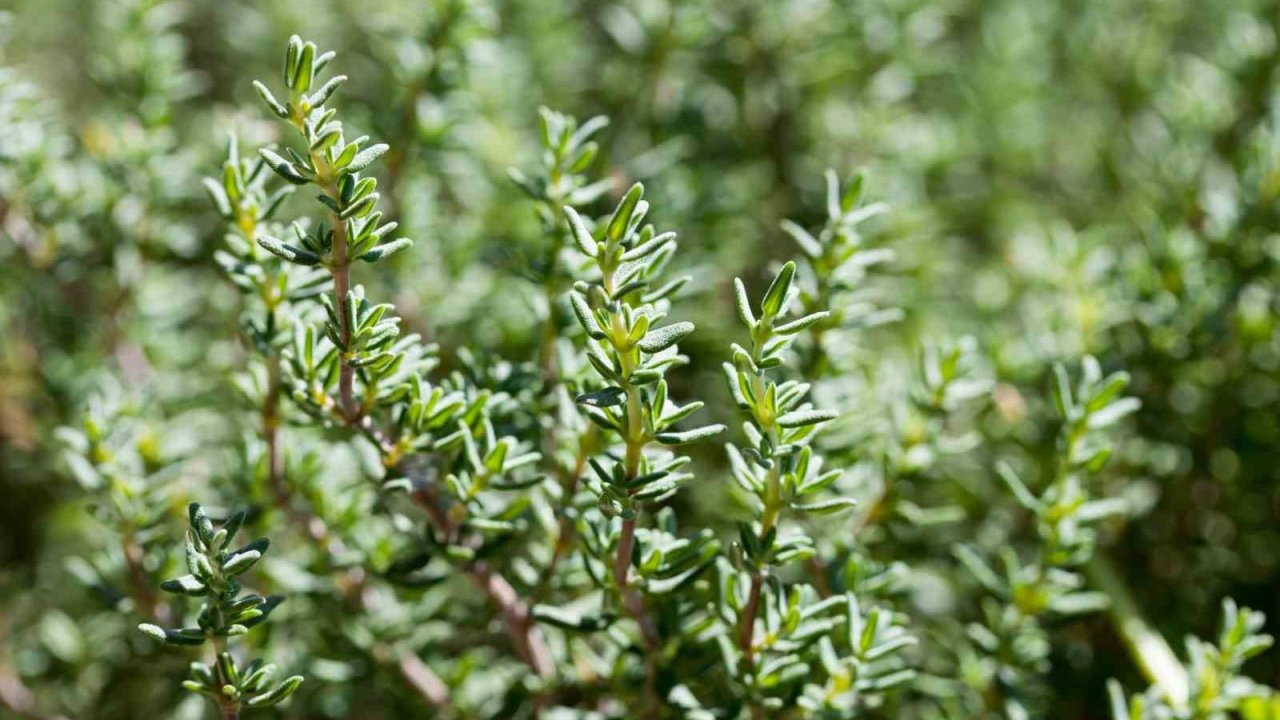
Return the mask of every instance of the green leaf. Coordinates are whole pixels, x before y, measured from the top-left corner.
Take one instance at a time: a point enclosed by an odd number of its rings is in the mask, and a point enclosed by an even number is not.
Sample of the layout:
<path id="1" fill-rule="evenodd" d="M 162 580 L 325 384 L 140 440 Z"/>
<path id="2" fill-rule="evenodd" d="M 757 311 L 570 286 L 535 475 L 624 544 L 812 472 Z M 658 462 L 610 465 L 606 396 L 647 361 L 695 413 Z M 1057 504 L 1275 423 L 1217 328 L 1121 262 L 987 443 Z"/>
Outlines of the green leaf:
<path id="1" fill-rule="evenodd" d="M 283 120 L 289 118 L 289 113 L 285 106 L 280 103 L 274 96 L 266 85 L 256 80 L 252 83 L 260 97 L 273 113 Z"/>
<path id="2" fill-rule="evenodd" d="M 370 165 L 378 158 L 390 149 L 388 144 L 380 143 L 371 146 L 359 152 L 344 166 L 337 167 L 338 169 L 347 174 L 358 172 L 364 169 Z"/>
<path id="3" fill-rule="evenodd" d="M 610 625 L 610 620 L 603 616 L 584 615 L 568 609 L 542 604 L 537 604 L 532 609 L 532 614 L 537 620 L 565 630 L 581 632 L 594 632 Z"/>
<path id="4" fill-rule="evenodd" d="M 1117 497 L 1095 500 L 1086 502 L 1079 506 L 1074 514 L 1076 519 L 1081 522 L 1092 522 L 1106 517 L 1126 515 L 1129 511 L 1129 502 L 1124 498 Z"/>
<path id="5" fill-rule="evenodd" d="M 563 211 L 567 219 L 571 235 L 583 254 L 593 258 L 597 256 L 598 244 L 578 213 L 572 207 L 564 206 Z"/>
<path id="6" fill-rule="evenodd" d="M 344 75 L 337 75 L 329 80 L 307 99 L 308 104 L 313 108 L 322 106 L 343 83 L 347 81 L 348 77 Z"/>
<path id="7" fill-rule="evenodd" d="M 240 511 L 231 516 L 224 524 L 223 529 L 226 533 L 225 539 L 218 549 L 226 547 L 234 538 L 238 533 L 246 519 L 247 515 L 246 511 Z"/>
<path id="8" fill-rule="evenodd" d="M 288 678 L 275 688 L 268 692 L 251 697 L 246 701 L 248 705 L 255 707 L 271 706 L 282 702 L 295 692 L 305 679 L 301 676 L 296 675 Z"/>
<path id="9" fill-rule="evenodd" d="M 817 323 L 830 317 L 831 313 L 827 311 L 819 311 L 790 322 L 775 327 L 776 332 L 783 335 L 789 335 L 797 333 Z"/>
<path id="10" fill-rule="evenodd" d="M 781 269 L 769 287 L 761 303 L 761 313 L 767 317 L 776 317 L 782 312 L 790 291 L 796 268 L 794 261 L 788 261 Z"/>
<path id="11" fill-rule="evenodd" d="M 670 475 L 645 484 L 631 494 L 634 501 L 642 503 L 654 503 L 659 502 L 671 496 L 679 489 L 681 482 L 688 475 Z"/>
<path id="12" fill-rule="evenodd" d="M 1072 420 L 1074 408 L 1070 386 L 1070 380 L 1067 374 L 1065 367 L 1060 364 L 1055 363 L 1053 369 L 1055 381 L 1052 387 L 1052 395 L 1055 406 L 1060 417 L 1065 420 Z"/>
<path id="13" fill-rule="evenodd" d="M 1103 592 L 1076 592 L 1053 598 L 1049 604 L 1049 609 L 1058 614 L 1066 616 L 1077 615 L 1103 611 L 1110 607 L 1110 597 Z"/>
<path id="14" fill-rule="evenodd" d="M 1040 503 L 1018 476 L 1011 466 L 1004 462 L 999 462 L 996 467 L 997 475 L 1003 480 L 1019 503 L 1026 509 L 1035 512 L 1039 507 Z"/>
<path id="15" fill-rule="evenodd" d="M 884 692 L 904 684 L 912 680 L 917 676 L 917 672 L 912 669 L 902 669 L 879 676 L 869 680 L 867 684 L 868 689 L 875 692 Z"/>
<path id="16" fill-rule="evenodd" d="M 216 661 L 221 677 L 231 684 L 237 684 L 239 681 L 239 672 L 234 659 L 230 653 L 225 651 L 218 654 Z"/>
<path id="17" fill-rule="evenodd" d="M 321 260 L 319 256 L 307 250 L 285 243 L 278 239 L 264 234 L 258 240 L 259 245 L 273 254 L 291 263 L 304 266 L 314 266 L 319 264 Z"/>
<path id="18" fill-rule="evenodd" d="M 693 332 L 696 327 L 690 322 L 679 322 L 655 330 L 651 330 L 636 344 L 644 351 L 651 354 L 657 353 L 673 346 L 683 338 Z"/>
<path id="19" fill-rule="evenodd" d="M 734 277 L 734 284 L 736 305 L 739 316 L 743 323 L 749 328 L 755 328 L 757 321 L 751 309 L 749 300 L 746 289 L 741 279 Z"/>
<path id="20" fill-rule="evenodd" d="M 1091 412 L 1088 417 L 1088 427 L 1094 430 L 1103 429 L 1114 424 L 1126 416 L 1135 412 L 1141 408 L 1141 402 L 1138 398 L 1126 397 L 1115 401 L 1098 410 Z"/>
<path id="21" fill-rule="evenodd" d="M 606 228 L 606 237 L 615 242 L 621 240 L 624 234 L 632 222 L 633 217 L 644 193 L 644 189 L 642 183 L 635 183 L 628 191 L 613 213 Z"/>
<path id="22" fill-rule="evenodd" d="M 196 596 L 202 596 L 208 593 L 209 588 L 194 576 L 189 574 L 184 576 L 161 583 L 160 588 L 166 592 L 183 595 Z"/>
<path id="23" fill-rule="evenodd" d="M 836 419 L 839 415 L 835 411 L 812 409 L 798 410 L 787 413 L 777 418 L 778 425 L 785 428 L 804 427 Z"/>
<path id="24" fill-rule="evenodd" d="M 655 253 L 663 249 L 676 239 L 676 233 L 672 232 L 664 232 L 638 245 L 623 253 L 622 260 L 627 262 L 631 262 L 642 259 Z"/>
<path id="25" fill-rule="evenodd" d="M 843 213 L 848 213 L 856 207 L 861 204 L 865 192 L 866 176 L 866 172 L 860 171 L 849 182 L 842 196 L 840 205 Z"/>
<path id="26" fill-rule="evenodd" d="M 203 178 L 202 183 L 215 206 L 220 216 L 229 219 L 232 217 L 233 212 L 225 190 L 222 184 L 211 178 Z"/>
<path id="27" fill-rule="evenodd" d="M 794 239 L 804 253 L 812 258 L 822 257 L 823 249 L 820 243 L 806 230 L 796 223 L 789 220 L 783 220 L 781 223 L 781 229 Z"/>
<path id="28" fill-rule="evenodd" d="M 826 181 L 827 193 L 827 209 L 829 218 L 833 220 L 840 218 L 843 214 L 841 199 L 841 194 L 839 188 L 839 178 L 834 169 L 828 168 L 824 173 Z"/>
<path id="29" fill-rule="evenodd" d="M 1119 682 L 1110 678 L 1107 682 L 1107 688 L 1110 707 L 1113 720 L 1138 720 L 1142 717 L 1141 713 L 1134 715 L 1130 715 L 1128 703 L 1126 701 L 1123 689 Z"/>
<path id="30" fill-rule="evenodd" d="M 974 549 L 967 545 L 958 545 L 953 548 L 953 553 L 958 560 L 967 567 L 972 575 L 985 587 L 992 592 L 1003 595 L 1006 589 L 997 574 L 982 560 Z"/>
<path id="31" fill-rule="evenodd" d="M 185 628 L 176 630 L 170 629 L 164 629 L 152 624 L 143 624 L 138 626 L 139 630 L 156 639 L 175 646 L 198 646 L 204 643 L 206 638 L 203 631 L 197 628 Z"/>
<path id="32" fill-rule="evenodd" d="M 189 526 L 206 548 L 210 546 L 213 536 L 213 529 L 212 524 L 200 505 L 192 501 L 188 507 Z"/>
<path id="33" fill-rule="evenodd" d="M 238 553 L 229 558 L 223 565 L 223 571 L 228 574 L 233 575 L 237 575 L 246 571 L 261 558 L 261 553 L 256 550 L 250 550 Z"/>
<path id="34" fill-rule="evenodd" d="M 609 125 L 610 121 L 607 116 L 597 115 L 589 119 L 580 125 L 570 138 L 569 146 L 575 146 L 580 144 L 589 139 L 598 132 Z"/>
<path id="35" fill-rule="evenodd" d="M 623 388 L 610 386 L 596 391 L 578 395 L 575 399 L 575 403 L 597 407 L 610 407 L 620 405 L 625 401 L 626 396 L 626 392 Z"/>
<path id="36" fill-rule="evenodd" d="M 545 481 L 547 477 L 543 475 L 536 475 L 528 478 L 517 480 L 496 480 L 490 482 L 489 487 L 495 490 L 510 491 L 514 491 L 526 489 L 533 487 Z"/>
<path id="37" fill-rule="evenodd" d="M 359 259 L 371 263 L 377 262 L 408 248 L 412 247 L 413 241 L 408 238 L 400 238 L 375 247 L 361 255 Z"/>
<path id="38" fill-rule="evenodd" d="M 315 43 L 307 42 L 302 48 L 294 74 L 291 80 L 290 87 L 299 94 L 304 93 L 309 89 L 314 76 L 314 63 L 316 48 Z"/>
<path id="39" fill-rule="evenodd" d="M 260 148 L 258 152 L 272 170 L 285 180 L 296 185 L 301 185 L 309 183 L 311 178 L 295 165 L 268 148 Z"/>
<path id="40" fill-rule="evenodd" d="M 654 439 L 660 443 L 667 445 L 682 445 L 713 437 L 726 429 L 724 425 L 716 424 L 680 432 L 668 432 L 658 433 Z"/>
<path id="41" fill-rule="evenodd" d="M 603 339 L 608 336 L 600 329 L 586 300 L 582 295 L 576 292 L 569 292 L 571 306 L 579 322 L 590 337 L 594 339 Z"/>
<path id="42" fill-rule="evenodd" d="M 293 81 L 297 71 L 299 57 L 302 51 L 304 43 L 298 35 L 294 34 L 289 39 L 286 50 L 286 58 L 284 68 L 284 81 L 286 85 L 292 86 Z"/>
<path id="43" fill-rule="evenodd" d="M 824 515 L 838 513 L 853 508 L 858 504 L 856 500 L 849 498 L 840 497 L 817 501 L 809 503 L 794 503 L 790 506 L 796 510 L 811 514 Z"/>

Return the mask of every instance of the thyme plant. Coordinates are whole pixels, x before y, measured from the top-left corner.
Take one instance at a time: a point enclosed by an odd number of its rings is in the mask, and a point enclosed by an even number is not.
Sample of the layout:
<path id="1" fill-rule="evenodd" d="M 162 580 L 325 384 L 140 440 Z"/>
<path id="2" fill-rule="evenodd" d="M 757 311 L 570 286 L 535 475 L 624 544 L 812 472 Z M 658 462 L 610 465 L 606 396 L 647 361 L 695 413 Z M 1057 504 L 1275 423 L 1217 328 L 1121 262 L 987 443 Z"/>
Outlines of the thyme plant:
<path id="1" fill-rule="evenodd" d="M 1275 23 L 1258 3 L 1169 1 L 1139 21 L 1105 2 L 716 4 L 705 0 L 589 3 L 582 22 L 533 0 L 455 0 L 298 9 L 288 1 L 83 0 L 86 22 L 66 23 L 61 5 L 19 0 L 0 21 L 0 511 L 0 715 L 37 718 L 366 717 L 748 720 L 782 718 L 1262 720 L 1279 713 L 1266 615 L 1277 573 L 1273 467 L 1280 360 L 1275 239 Z M 815 163 L 855 158 L 876 170 L 847 175 Z M 246 81 L 281 59 L 270 37 L 288 38 L 276 79 Z M 1200 641 L 1211 607 L 1223 609 L 1216 640 Z M 304 40 L 281 23 L 296 23 L 340 52 Z M 1176 653 L 1164 634 L 1193 637 Z"/>

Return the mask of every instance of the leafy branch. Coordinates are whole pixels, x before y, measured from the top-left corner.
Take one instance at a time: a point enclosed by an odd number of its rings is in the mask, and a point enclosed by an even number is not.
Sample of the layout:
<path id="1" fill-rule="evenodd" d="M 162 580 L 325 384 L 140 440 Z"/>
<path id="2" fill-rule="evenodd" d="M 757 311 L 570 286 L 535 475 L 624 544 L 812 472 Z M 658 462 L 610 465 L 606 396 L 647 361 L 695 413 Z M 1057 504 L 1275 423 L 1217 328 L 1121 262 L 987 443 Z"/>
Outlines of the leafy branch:
<path id="1" fill-rule="evenodd" d="M 266 621 L 271 613 L 284 599 L 280 596 L 263 596 L 253 593 L 242 594 L 242 586 L 237 578 L 255 565 L 269 548 L 269 540 L 262 538 L 233 549 L 232 544 L 245 520 L 245 512 L 232 515 L 217 530 L 198 503 L 192 503 L 188 510 L 189 526 L 185 542 L 186 560 L 189 574 L 161 583 L 161 589 L 173 595 L 206 598 L 193 627 L 162 628 L 153 624 L 138 625 L 141 631 L 157 640 L 173 646 L 201 646 L 208 640 L 213 646 L 214 662 L 208 663 L 192 662 L 189 677 L 182 686 L 189 691 L 210 698 L 226 720 L 236 720 L 244 708 L 272 707 L 286 700 L 304 681 L 298 674 L 273 683 L 278 667 L 257 659 L 241 665 L 227 648 L 228 639 L 241 636 Z"/>

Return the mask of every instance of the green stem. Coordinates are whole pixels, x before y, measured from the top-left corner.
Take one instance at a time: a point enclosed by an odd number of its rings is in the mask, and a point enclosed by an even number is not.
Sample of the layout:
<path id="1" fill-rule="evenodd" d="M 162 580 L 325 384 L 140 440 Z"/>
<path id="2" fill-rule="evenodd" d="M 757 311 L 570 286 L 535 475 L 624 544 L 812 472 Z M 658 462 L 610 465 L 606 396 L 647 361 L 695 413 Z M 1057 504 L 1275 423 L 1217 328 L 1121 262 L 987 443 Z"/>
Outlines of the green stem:
<path id="1" fill-rule="evenodd" d="M 656 688 L 658 639 L 656 629 L 648 615 L 642 596 L 628 586 L 629 575 L 638 511 L 632 510 L 633 514 L 624 518 L 614 563 L 614 574 L 623 607 L 639 626 L 645 647 L 644 651 L 646 667 L 645 705 L 640 717 L 656 719 L 660 717 L 661 705 Z M 612 342 L 620 357 L 627 402 L 627 427 L 623 438 L 626 446 L 624 465 L 626 477 L 630 480 L 639 476 L 643 458 L 643 448 L 649 442 L 648 431 L 643 422 L 643 411 L 639 388 L 631 382 L 631 375 L 637 365 L 639 350 L 625 345 L 628 334 L 622 312 L 612 312 L 611 317 Z M 603 268 L 603 284 L 607 293 L 613 293 L 613 268 Z"/>
<path id="2" fill-rule="evenodd" d="M 361 415 L 354 397 L 354 369 L 350 364 L 347 348 L 351 338 L 350 319 L 345 311 L 350 284 L 350 264 L 346 221 L 336 212 L 330 212 L 332 228 L 332 264 L 330 268 L 334 284 L 333 295 L 334 304 L 339 323 L 339 334 L 344 348 L 339 354 L 339 403 L 343 417 L 349 422 L 356 422 Z M 330 199 L 340 207 L 342 203 L 336 175 L 323 153 L 311 151 L 310 158 L 317 177 L 315 182 Z M 291 121 L 305 139 L 309 139 L 302 116 L 295 114 Z M 296 108 L 299 100 L 295 96 L 294 101 Z"/>
<path id="3" fill-rule="evenodd" d="M 217 689 L 216 701 L 223 720 L 239 720 L 241 706 L 238 700 L 228 697 L 220 691 L 222 687 L 233 684 L 230 678 L 225 677 L 218 659 L 226 650 L 226 638 L 219 636 L 213 636 L 212 643 L 214 654 L 213 668 L 216 674 L 218 684 Z"/>
<path id="4" fill-rule="evenodd" d="M 1085 567 L 1085 572 L 1091 584 L 1110 598 L 1109 613 L 1121 638 L 1134 661 L 1147 679 L 1160 688 L 1175 707 L 1185 706 L 1189 695 L 1189 680 L 1186 671 L 1163 636 L 1148 624 L 1130 590 L 1109 559 L 1097 553 Z"/>
<path id="5" fill-rule="evenodd" d="M 767 571 L 767 567 L 752 567 L 752 579 L 747 602 L 739 619 L 739 640 L 746 668 L 753 669 L 755 662 L 754 633 L 764 581 Z M 767 476 L 759 536 L 761 542 L 775 528 L 782 508 L 781 483 L 777 460 L 771 466 Z M 772 334 L 767 317 L 758 338 L 753 331 L 753 361 L 758 364 L 761 359 L 763 348 Z M 781 443 L 775 417 L 762 418 L 757 415 L 756 423 L 765 430 L 773 449 Z M 752 376 L 752 392 L 757 399 L 765 398 L 766 390 L 764 379 L 760 373 Z M 752 706 L 752 718 L 761 717 L 762 708 Z"/>
<path id="6" fill-rule="evenodd" d="M 350 365 L 349 348 L 351 337 L 350 319 L 346 310 L 348 293 L 350 288 L 350 264 L 347 254 L 347 233 L 346 222 L 333 212 L 333 261 L 332 274 L 334 282 L 334 300 L 336 313 L 339 321 L 339 333 L 345 349 L 339 354 L 340 369 L 339 374 L 339 392 L 340 406 L 345 418 L 350 420 L 359 417 L 354 395 L 354 368 Z M 330 194 L 336 198 L 338 192 L 334 187 Z"/>

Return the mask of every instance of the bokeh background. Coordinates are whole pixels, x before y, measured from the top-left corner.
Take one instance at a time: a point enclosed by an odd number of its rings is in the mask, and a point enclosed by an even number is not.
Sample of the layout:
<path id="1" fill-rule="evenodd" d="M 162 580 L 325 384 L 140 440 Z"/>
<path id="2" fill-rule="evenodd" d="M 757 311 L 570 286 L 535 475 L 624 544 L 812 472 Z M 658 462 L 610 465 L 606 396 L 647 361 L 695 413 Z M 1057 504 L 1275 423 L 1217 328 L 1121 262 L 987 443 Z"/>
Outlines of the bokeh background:
<path id="1" fill-rule="evenodd" d="M 410 327 L 441 344 L 446 367 L 462 345 L 515 361 L 533 356 L 538 334 L 530 313 L 540 289 L 522 271 L 539 252 L 539 223 L 506 172 L 537 162 L 537 108 L 610 117 L 599 166 L 621 189 L 644 180 L 661 225 L 681 232 L 683 264 L 699 277 L 681 311 L 703 329 L 685 348 L 707 375 L 683 373 L 684 387 L 720 388 L 716 370 L 736 332 L 727 281 L 736 273 L 758 283 L 768 266 L 797 253 L 778 221 L 821 222 L 824 168 L 868 169 L 868 196 L 893 207 L 866 235 L 898 256 L 866 282 L 855 301 L 876 308 L 847 340 L 848 403 L 857 416 L 855 461 L 909 448 L 913 421 L 892 409 L 914 347 L 969 337 L 993 383 L 989 404 L 964 420 L 974 441 L 954 460 L 912 457 L 919 495 L 975 512 L 1009 503 L 989 471 L 996 456 L 1049 457 L 1054 429 L 1046 400 L 1051 362 L 1095 354 L 1107 368 L 1128 370 L 1144 408 L 1126 428 L 1105 484 L 1138 507 L 1137 517 L 1109 528 L 1102 541 L 1150 622 L 1176 645 L 1185 633 L 1209 634 L 1224 595 L 1280 617 L 1280 4 L 1263 0 L 788 0 L 576 0 L 363 0 L 2 0 L 0 27 L 0 682 L 52 717 L 132 717 L 171 698 L 135 677 L 130 668 L 181 666 L 141 651 L 115 601 L 93 578 L 96 552 L 119 541 L 87 511 L 96 502 L 67 461 L 57 427 L 78 425 L 93 397 L 146 408 L 135 420 L 142 471 L 191 495 L 236 486 L 236 452 L 248 431 L 228 378 L 245 362 L 236 334 L 236 296 L 210 259 L 224 232 L 198 181 L 218 172 L 230 131 L 249 144 L 275 140 L 249 81 L 276 80 L 286 38 L 295 32 L 337 51 L 348 82 L 337 102 L 349 124 L 394 147 L 381 173 L 383 196 L 416 248 L 358 279 L 395 301 Z M 1098 718 L 1104 678 L 1142 684 L 1106 619 L 1090 618 L 1056 628 L 1049 717 Z M 397 707 L 394 693 L 332 646 L 321 678 L 301 694 L 293 712 L 346 717 L 354 695 Z M 877 551 L 928 568 L 953 562 L 905 530 Z M 1019 531 L 996 512 L 954 531 L 996 542 Z M 714 525 L 721 492 L 710 481 L 685 499 L 691 513 Z M 1280 679 L 1280 655 L 1263 656 L 1251 672 L 1269 685 Z M 713 478 L 721 461 L 712 451 L 702 463 Z M 920 604 L 951 613 L 945 597 Z M 722 393 L 712 414 L 732 414 Z"/>

